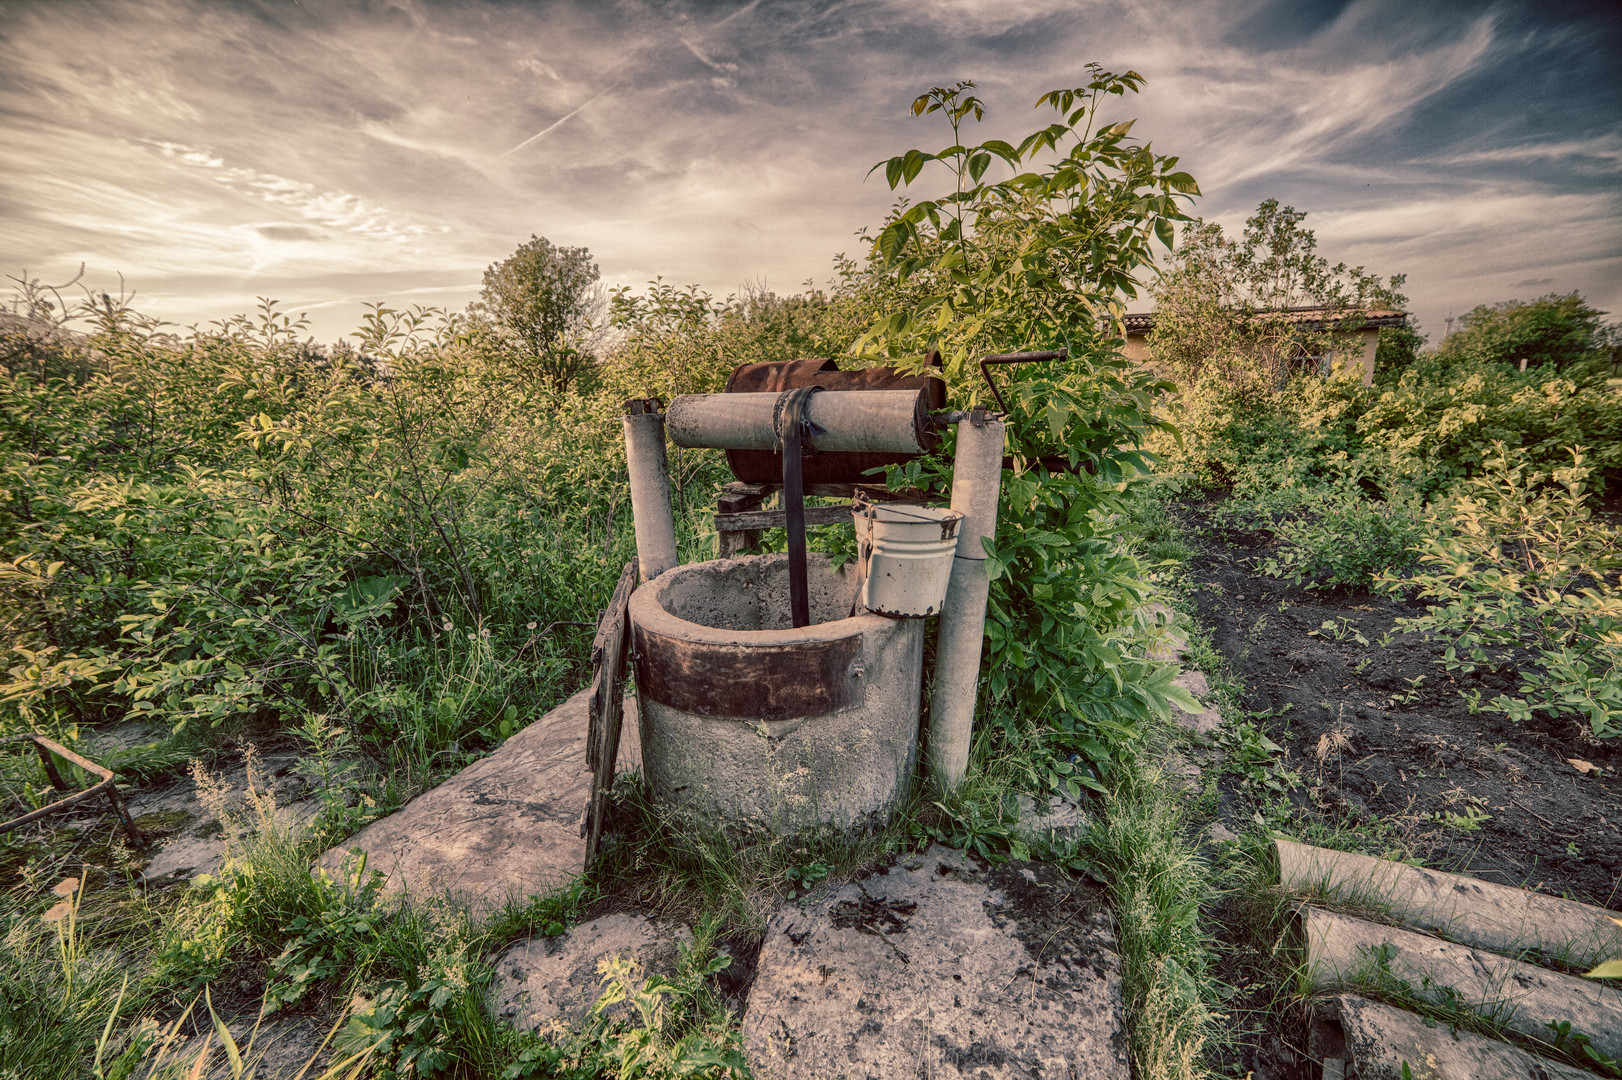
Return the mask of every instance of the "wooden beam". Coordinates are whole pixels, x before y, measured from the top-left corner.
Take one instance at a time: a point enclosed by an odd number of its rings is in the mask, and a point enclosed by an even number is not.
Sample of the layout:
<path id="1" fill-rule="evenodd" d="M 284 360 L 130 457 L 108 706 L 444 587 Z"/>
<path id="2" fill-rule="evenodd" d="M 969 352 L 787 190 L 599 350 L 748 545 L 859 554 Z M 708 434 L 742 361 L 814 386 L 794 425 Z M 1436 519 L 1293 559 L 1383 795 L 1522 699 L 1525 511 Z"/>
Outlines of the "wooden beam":
<path id="1" fill-rule="evenodd" d="M 599 849 L 608 811 L 615 774 L 623 715 L 623 691 L 630 640 L 629 600 L 638 580 L 638 562 L 634 559 L 625 564 L 615 592 L 600 621 L 591 656 L 594 670 L 588 712 L 587 764 L 593 775 L 591 794 L 581 832 L 587 838 L 584 870 L 589 871 Z"/>
<path id="2" fill-rule="evenodd" d="M 760 510 L 747 512 L 717 513 L 715 520 L 717 530 L 722 533 L 752 531 L 770 528 L 780 528 L 785 526 L 785 510 Z M 806 525 L 822 525 L 852 522 L 852 512 L 849 506 L 809 506 L 804 509 Z"/>
<path id="3" fill-rule="evenodd" d="M 771 489 L 758 485 L 730 484 L 723 488 L 717 502 L 717 516 L 755 511 L 759 509 L 765 497 Z M 740 554 L 758 549 L 761 539 L 759 530 L 724 530 L 718 530 L 718 557 L 723 559 L 735 557 Z"/>

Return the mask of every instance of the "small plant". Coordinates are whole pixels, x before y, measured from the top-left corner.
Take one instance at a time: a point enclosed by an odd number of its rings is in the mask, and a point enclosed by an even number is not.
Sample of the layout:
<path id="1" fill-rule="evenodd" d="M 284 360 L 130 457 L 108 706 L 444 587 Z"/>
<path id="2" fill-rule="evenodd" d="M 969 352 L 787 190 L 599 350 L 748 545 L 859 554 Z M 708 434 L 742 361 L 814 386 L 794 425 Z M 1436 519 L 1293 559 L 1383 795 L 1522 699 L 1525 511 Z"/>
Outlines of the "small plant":
<path id="1" fill-rule="evenodd" d="M 317 910 L 295 916 L 283 929 L 292 937 L 271 964 L 271 981 L 266 990 L 266 1012 L 301 1001 L 312 988 L 337 979 L 352 968 L 359 967 L 375 950 L 375 932 L 381 918 L 386 917 L 379 900 L 386 878 L 375 870 L 368 876 L 363 857 L 341 885 L 334 885 L 322 870 L 318 894 L 324 902 Z"/>
<path id="2" fill-rule="evenodd" d="M 1281 796 L 1297 785 L 1300 779 L 1280 764 L 1276 756 L 1283 753 L 1284 748 L 1269 738 L 1254 720 L 1246 720 L 1220 730 L 1217 737 L 1227 755 L 1226 768 L 1238 778 L 1240 785 L 1254 796 Z"/>
<path id="3" fill-rule="evenodd" d="M 784 871 L 784 878 L 790 887 L 788 899 L 792 900 L 803 894 L 809 893 L 814 886 L 829 876 L 830 866 L 819 861 L 791 867 Z"/>
<path id="4" fill-rule="evenodd" d="M 1317 636 L 1341 642 L 1351 640 L 1367 648 L 1371 643 L 1355 626 L 1350 619 L 1342 618 L 1323 621 L 1319 628 L 1307 632 L 1308 636 Z"/>
<path id="5" fill-rule="evenodd" d="M 1461 812 L 1451 811 L 1439 811 L 1429 815 L 1430 820 L 1461 833 L 1473 833 L 1479 830 L 1482 824 L 1492 820 L 1492 815 L 1481 806 L 1474 803 L 1466 803 Z"/>
<path id="6" fill-rule="evenodd" d="M 1284 579 L 1307 588 L 1368 588 L 1380 575 L 1401 572 L 1414 562 L 1413 547 L 1422 534 L 1422 524 L 1415 500 L 1391 497 L 1381 502 L 1371 501 L 1353 482 L 1330 487 L 1309 489 L 1302 494 L 1300 508 L 1295 514 L 1272 523 L 1272 529 L 1284 545 L 1279 554 L 1260 561 L 1257 569 L 1269 576 Z"/>
<path id="7" fill-rule="evenodd" d="M 1411 704 L 1422 699 L 1425 691 L 1421 688 L 1426 676 L 1422 674 L 1404 679 L 1409 684 L 1408 689 L 1395 692 L 1390 699 L 1392 704 Z"/>
<path id="8" fill-rule="evenodd" d="M 1587 482 L 1593 471 L 1581 449 L 1572 450 L 1572 464 L 1541 477 L 1501 445 L 1486 474 L 1469 482 L 1452 506 L 1447 521 L 1433 518 L 1436 534 L 1420 544 L 1422 570 L 1407 583 L 1388 577 L 1385 583 L 1394 589 L 1412 588 L 1432 604 L 1427 615 L 1397 620 L 1400 627 L 1439 635 L 1449 641 L 1441 662 L 1450 670 L 1468 673 L 1482 667 L 1515 664 L 1523 677 L 1517 696 L 1501 694 L 1481 706 L 1523 721 L 1537 711 L 1585 717 L 1596 738 L 1622 734 L 1622 532 L 1592 517 Z"/>
<path id="9" fill-rule="evenodd" d="M 1573 1030 L 1570 1020 L 1552 1021 L 1546 1025 L 1552 1036 L 1551 1041 L 1554 1049 L 1567 1055 L 1581 1064 L 1587 1069 L 1603 1077 L 1622 1078 L 1622 1060 L 1612 1058 L 1593 1047 L 1587 1034 Z"/>

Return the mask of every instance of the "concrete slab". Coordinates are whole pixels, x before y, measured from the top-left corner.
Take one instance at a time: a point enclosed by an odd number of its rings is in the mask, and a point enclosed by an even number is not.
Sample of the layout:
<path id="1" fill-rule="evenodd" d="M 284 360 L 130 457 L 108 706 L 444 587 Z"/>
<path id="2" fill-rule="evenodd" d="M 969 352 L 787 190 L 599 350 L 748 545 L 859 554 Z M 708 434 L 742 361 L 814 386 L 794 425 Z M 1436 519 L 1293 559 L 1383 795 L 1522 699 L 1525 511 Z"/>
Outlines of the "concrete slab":
<path id="1" fill-rule="evenodd" d="M 580 831 L 589 798 L 591 778 L 585 759 L 588 691 L 581 691 L 511 737 L 497 751 L 324 853 L 319 864 L 336 874 L 352 852 L 365 852 L 368 869 L 384 872 L 391 888 L 403 890 L 415 898 L 446 896 L 484 915 L 513 899 L 522 900 L 563 888 L 582 873 L 585 843 Z M 640 750 L 634 698 L 627 696 L 618 768 L 640 768 Z"/>
<path id="2" fill-rule="evenodd" d="M 141 881 L 149 886 L 180 883 L 201 874 L 217 872 L 225 861 L 225 843 L 219 815 L 222 811 L 248 829 L 258 828 L 258 812 L 247 803 L 250 789 L 262 796 L 269 795 L 275 802 L 275 827 L 296 832 L 305 829 L 320 811 L 320 799 L 311 796 L 311 785 L 297 771 L 298 755 L 289 753 L 263 755 L 248 753 L 242 761 L 158 788 L 135 791 L 127 798 L 130 811 L 135 820 L 151 830 L 152 846 L 139 854 L 146 861 L 141 870 Z M 199 791 L 198 777 L 202 778 L 203 791 Z"/>
<path id="3" fill-rule="evenodd" d="M 656 974 L 671 977 L 676 973 L 680 945 L 692 943 L 691 930 L 683 923 L 627 913 L 615 913 L 584 923 L 556 937 L 527 939 L 509 946 L 494 961 L 495 974 L 488 992 L 493 1013 L 521 1031 L 533 1031 L 556 1019 L 576 1029 L 585 1024 L 603 988 L 599 965 L 606 958 L 623 957 L 635 960 L 647 975 Z M 630 1007 L 622 1002 L 614 1008 L 623 1013 Z"/>
<path id="4" fill-rule="evenodd" d="M 804 908 L 789 905 L 777 912 L 768 925 L 742 1029 L 754 1075 L 761 1080 L 860 1080 L 909 1077 L 1128 1079 L 1129 1073 L 1120 994 L 1120 963 L 1110 914 L 1098 888 L 1065 877 L 1049 866 L 984 869 L 958 852 L 937 846 L 880 873 L 818 897 Z"/>

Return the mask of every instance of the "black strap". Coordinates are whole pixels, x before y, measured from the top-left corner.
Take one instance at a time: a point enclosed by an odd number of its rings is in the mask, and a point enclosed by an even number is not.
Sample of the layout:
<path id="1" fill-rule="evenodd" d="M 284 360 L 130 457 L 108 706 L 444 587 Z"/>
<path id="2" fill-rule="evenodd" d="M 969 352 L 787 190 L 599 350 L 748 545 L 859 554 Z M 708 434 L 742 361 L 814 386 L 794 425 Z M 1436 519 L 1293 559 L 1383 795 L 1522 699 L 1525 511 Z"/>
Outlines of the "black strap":
<path id="1" fill-rule="evenodd" d="M 809 428 L 806 412 L 809 398 L 821 388 L 812 386 L 791 390 L 785 393 L 782 407 L 780 432 L 783 464 L 783 498 L 787 539 L 791 614 L 793 627 L 800 628 L 810 624 L 802 465 L 803 443 Z"/>

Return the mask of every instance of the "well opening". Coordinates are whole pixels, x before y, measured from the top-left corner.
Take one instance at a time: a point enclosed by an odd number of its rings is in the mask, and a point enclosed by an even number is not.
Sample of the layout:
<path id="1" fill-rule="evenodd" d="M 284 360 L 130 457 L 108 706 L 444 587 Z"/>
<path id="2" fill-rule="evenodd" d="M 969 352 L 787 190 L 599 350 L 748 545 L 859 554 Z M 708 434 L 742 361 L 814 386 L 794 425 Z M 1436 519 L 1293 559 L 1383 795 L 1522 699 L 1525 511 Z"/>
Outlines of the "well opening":
<path id="1" fill-rule="evenodd" d="M 792 629 L 787 559 L 771 556 L 696 564 L 669 572 L 669 579 L 657 593 L 660 606 L 676 618 L 702 626 L 736 631 L 771 631 Z M 835 569 L 829 560 L 810 560 L 807 577 L 812 625 L 833 622 L 850 616 L 857 583 L 847 568 Z"/>

